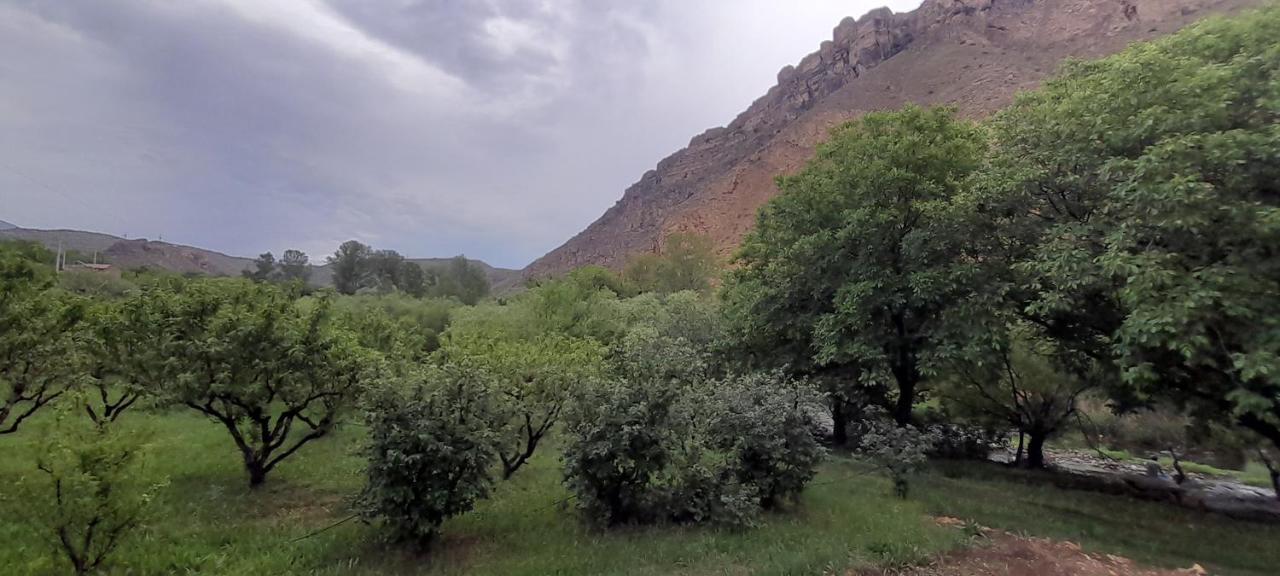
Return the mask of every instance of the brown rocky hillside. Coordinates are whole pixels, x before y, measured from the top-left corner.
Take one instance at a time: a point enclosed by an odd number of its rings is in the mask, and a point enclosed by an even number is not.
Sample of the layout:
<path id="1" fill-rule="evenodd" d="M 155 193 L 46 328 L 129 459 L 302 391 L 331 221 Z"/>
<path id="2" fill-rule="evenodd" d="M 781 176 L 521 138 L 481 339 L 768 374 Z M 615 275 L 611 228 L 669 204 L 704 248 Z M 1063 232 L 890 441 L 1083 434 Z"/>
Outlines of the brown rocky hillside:
<path id="1" fill-rule="evenodd" d="M 1008 104 L 1017 92 L 1034 88 L 1068 58 L 1093 58 L 1116 52 L 1131 43 L 1167 34 L 1210 14 L 1228 13 L 1263 4 L 1265 0 L 926 0 L 918 10 L 897 14 L 882 8 L 857 19 L 847 18 L 834 29 L 834 37 L 799 63 L 779 71 L 777 84 L 726 127 L 712 129 L 693 138 L 688 147 L 664 159 L 625 192 L 621 200 L 585 230 L 527 267 L 523 273 L 531 277 L 554 275 L 591 263 L 620 269 L 631 254 L 660 250 L 660 240 L 672 232 L 689 231 L 710 236 L 722 254 L 728 256 L 753 224 L 757 209 L 777 192 L 774 177 L 799 169 L 834 126 L 873 110 L 892 109 L 908 103 L 955 106 L 963 116 L 982 117 Z"/>

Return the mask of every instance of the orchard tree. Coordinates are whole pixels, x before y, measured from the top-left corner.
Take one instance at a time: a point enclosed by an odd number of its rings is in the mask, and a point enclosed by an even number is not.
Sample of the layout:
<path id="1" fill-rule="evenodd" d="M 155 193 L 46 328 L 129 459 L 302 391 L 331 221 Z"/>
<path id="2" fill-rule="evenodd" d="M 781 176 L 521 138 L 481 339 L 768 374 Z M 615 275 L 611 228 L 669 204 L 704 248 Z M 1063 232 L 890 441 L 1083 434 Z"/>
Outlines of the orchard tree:
<path id="1" fill-rule="evenodd" d="M 497 444 L 497 453 L 502 465 L 502 478 L 509 478 L 533 456 L 539 444 L 560 420 L 565 406 L 575 395 L 602 378 L 605 352 L 602 346 L 590 339 L 568 337 L 554 332 L 531 338 L 514 338 L 509 335 L 471 336 L 459 334 L 442 351 L 442 357 L 459 366 L 483 372 L 492 378 L 493 398 L 505 423 Z M 464 314 L 459 322 L 466 322 Z"/>
<path id="2" fill-rule="evenodd" d="M 100 425 L 115 421 L 127 410 L 148 395 L 159 395 L 176 377 L 174 356 L 177 352 L 174 341 L 175 294 L 170 285 L 158 283 L 136 290 L 122 300 L 99 303 L 88 318 L 83 343 L 87 353 L 91 390 L 86 395 L 85 409 L 91 420 Z"/>
<path id="3" fill-rule="evenodd" d="M 1280 446 L 1280 225 L 1280 140 L 1275 135 L 1280 106 L 1274 87 L 1280 80 L 1280 55 L 1273 40 L 1280 34 L 1280 9 L 1268 8 L 1234 20 L 1211 19 L 1174 35 L 1096 62 L 1072 64 L 1040 91 L 1023 96 L 994 122 L 998 162 L 994 189 L 1005 194 L 992 203 L 1011 215 L 1003 229 L 1006 245 L 1025 248 L 1015 267 L 1026 290 L 1021 308 L 1061 345 L 1117 365 L 1126 385 L 1118 399 L 1148 401 L 1169 397 L 1203 419 L 1233 421 Z"/>
<path id="4" fill-rule="evenodd" d="M 372 255 L 372 251 L 370 247 L 355 240 L 349 240 L 341 245 L 334 254 L 328 257 L 327 262 L 332 269 L 334 287 L 339 293 L 349 295 L 356 293 L 359 289 L 365 285 L 370 270 L 369 261 Z"/>
<path id="5" fill-rule="evenodd" d="M 330 433 L 372 366 L 368 353 L 358 343 L 355 335 L 331 322 L 329 300 L 304 303 L 289 298 L 278 287 L 241 282 L 204 281 L 191 284 L 182 291 L 174 321 L 173 361 L 179 376 L 167 387 L 173 399 L 224 425 L 242 455 L 251 488 L 261 486 L 270 471 L 309 442 Z"/>
<path id="6" fill-rule="evenodd" d="M 84 304 L 79 300 L 50 288 L 52 280 L 42 266 L 19 251 L 7 247 L 0 250 L 0 435 L 15 433 L 23 421 L 79 383 L 83 370 L 74 336 L 78 325 L 84 316 Z"/>
<path id="7" fill-rule="evenodd" d="M 977 126 L 954 118 L 951 110 L 910 107 L 900 111 L 873 113 L 837 129 L 802 172 L 778 179 L 781 193 L 761 210 L 755 231 L 748 235 L 738 257 L 736 313 L 788 346 L 788 355 L 801 357 L 800 366 L 839 366 L 859 373 L 866 383 L 891 379 L 897 392 L 891 413 L 899 425 L 908 423 L 924 377 L 937 369 L 957 336 L 952 328 L 981 294 L 980 285 L 989 274 L 982 259 L 977 211 L 968 193 L 974 173 L 981 167 L 987 143 Z"/>

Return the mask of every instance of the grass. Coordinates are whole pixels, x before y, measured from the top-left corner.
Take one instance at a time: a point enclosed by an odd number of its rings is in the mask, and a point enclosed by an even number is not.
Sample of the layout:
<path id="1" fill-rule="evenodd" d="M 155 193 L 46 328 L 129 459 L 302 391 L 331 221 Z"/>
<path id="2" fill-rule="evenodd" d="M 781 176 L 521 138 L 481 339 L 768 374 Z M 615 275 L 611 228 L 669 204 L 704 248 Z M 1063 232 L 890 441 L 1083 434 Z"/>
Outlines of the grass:
<path id="1" fill-rule="evenodd" d="M 346 501 L 361 487 L 359 444 L 363 431 L 353 425 L 307 447 L 272 473 L 265 488 L 251 492 L 230 439 L 218 425 L 185 413 L 157 416 L 134 412 L 121 423 L 150 429 L 156 438 L 148 474 L 171 481 L 159 496 L 157 518 L 119 550 L 114 569 L 120 574 L 252 574 L 387 575 L 764 574 L 830 574 L 860 567 L 893 567 L 919 562 L 965 543 L 961 531 L 934 526 L 927 514 L 949 515 L 1007 529 L 1076 540 L 1091 548 L 1124 554 L 1160 565 L 1185 566 L 1197 561 L 1228 574 L 1262 574 L 1274 571 L 1279 530 L 1200 516 L 1160 505 L 1033 484 L 998 467 L 946 464 L 917 480 L 910 500 L 892 499 L 890 484 L 864 465 L 846 457 L 832 457 L 796 507 L 764 518 L 760 527 L 741 531 L 666 526 L 603 532 L 585 527 L 567 502 L 554 451 L 545 450 L 473 512 L 445 524 L 443 539 L 427 557 L 382 545 L 377 528 L 355 521 L 306 537 L 351 515 Z M 5 574 L 59 574 L 67 571 L 40 535 L 8 513 L 0 514 L 0 564 Z M 0 491 L 31 470 L 42 431 L 39 420 L 16 435 L 0 438 Z"/>
<path id="2" fill-rule="evenodd" d="M 931 513 L 966 519 L 1007 531 L 1076 541 L 1087 550 L 1122 555 L 1150 565 L 1172 568 L 1186 568 L 1198 562 L 1215 574 L 1261 576 L 1275 574 L 1280 562 L 1280 526 L 1243 522 L 1157 503 L 1084 491 L 1059 489 L 1046 482 L 1042 473 L 1015 470 L 992 464 L 971 462 L 934 462 L 931 472 L 916 484 L 915 497 L 924 502 Z"/>
<path id="3" fill-rule="evenodd" d="M 308 538 L 302 538 L 350 515 L 346 499 L 361 488 L 360 460 L 356 452 L 362 431 L 354 426 L 308 446 L 272 473 L 263 489 L 251 492 L 230 438 L 218 425 L 186 413 L 158 416 L 127 414 L 121 423 L 150 428 L 157 438 L 149 472 L 171 480 L 160 496 L 158 517 L 146 531 L 126 543 L 118 552 L 116 566 L 119 573 L 282 574 L 569 575 L 580 574 L 820 574 L 861 566 L 907 564 L 961 544 L 959 534 L 929 522 L 922 503 L 892 499 L 887 481 L 862 475 L 848 460 L 833 460 L 795 508 L 764 518 L 761 527 L 744 531 L 667 527 L 602 532 L 585 527 L 567 501 L 554 452 L 545 451 L 473 512 L 445 524 L 443 539 L 426 558 L 382 545 L 377 528 L 352 521 Z M 32 530 L 5 513 L 0 518 L 0 562 L 5 574 L 53 574 L 65 572 L 64 564 Z M 42 429 L 39 422 L 14 436 L 1 438 L 0 487 L 31 471 Z"/>

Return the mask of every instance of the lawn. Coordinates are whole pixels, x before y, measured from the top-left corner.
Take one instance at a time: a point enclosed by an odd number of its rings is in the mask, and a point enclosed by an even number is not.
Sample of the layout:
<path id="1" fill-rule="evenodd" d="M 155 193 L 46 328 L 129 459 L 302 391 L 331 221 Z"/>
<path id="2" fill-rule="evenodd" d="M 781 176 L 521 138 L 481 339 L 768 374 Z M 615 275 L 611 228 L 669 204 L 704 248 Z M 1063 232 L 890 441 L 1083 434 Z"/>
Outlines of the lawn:
<path id="1" fill-rule="evenodd" d="M 1017 531 L 1076 539 L 1091 547 L 1165 565 L 1184 566 L 1196 560 L 1230 574 L 1274 573 L 1279 530 L 1200 516 L 1171 508 L 1109 496 L 1068 492 L 1033 483 L 996 467 L 944 464 L 918 480 L 908 501 L 891 498 L 889 484 L 866 466 L 846 457 L 833 457 L 795 508 L 764 518 L 759 528 L 744 531 L 663 527 L 602 532 L 581 524 L 561 483 L 555 454 L 549 449 L 472 513 L 445 524 L 443 541 L 428 555 L 413 554 L 380 543 L 378 529 L 353 520 L 320 532 L 351 515 L 347 502 L 361 484 L 358 444 L 363 432 L 354 425 L 311 445 L 273 472 L 265 488 L 251 492 L 229 437 L 217 425 L 188 414 L 154 415 L 128 414 L 122 423 L 151 430 L 155 437 L 149 474 L 170 479 L 158 500 L 159 514 L 149 528 L 125 544 L 116 555 L 115 572 L 137 574 L 531 574 L 826 574 L 864 566 L 891 566 L 917 562 L 964 544 L 961 531 L 934 526 L 928 514 L 956 516 Z M 41 538 L 19 520 L 22 504 L 8 499 L 0 523 L 0 562 L 5 574 L 58 574 L 66 570 Z M 0 438 L 0 490 L 31 470 L 43 425 L 39 421 L 16 435 Z"/>

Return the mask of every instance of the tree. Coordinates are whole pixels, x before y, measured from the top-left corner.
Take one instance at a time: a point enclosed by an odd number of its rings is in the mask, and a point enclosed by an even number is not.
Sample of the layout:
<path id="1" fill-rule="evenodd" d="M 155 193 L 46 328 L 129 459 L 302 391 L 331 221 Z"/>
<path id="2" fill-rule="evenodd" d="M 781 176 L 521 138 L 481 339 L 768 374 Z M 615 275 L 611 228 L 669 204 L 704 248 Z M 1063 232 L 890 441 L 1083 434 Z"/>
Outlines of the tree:
<path id="1" fill-rule="evenodd" d="M 158 395 L 177 378 L 172 360 L 175 353 L 173 319 L 176 314 L 175 295 L 168 285 L 154 284 L 143 287 L 121 300 L 98 304 L 88 318 L 83 343 L 87 350 L 91 393 L 87 395 L 85 409 L 91 420 L 100 425 L 115 421 L 127 410 L 147 395 Z"/>
<path id="2" fill-rule="evenodd" d="M 372 366 L 366 351 L 357 344 L 355 335 L 331 322 L 328 299 L 302 304 L 287 297 L 278 287 L 240 282 L 203 281 L 190 284 L 183 290 L 174 320 L 174 364 L 180 376 L 168 386 L 170 397 L 224 425 L 242 455 L 251 487 L 259 487 L 276 466 L 311 441 L 330 432 Z"/>
<path id="3" fill-rule="evenodd" d="M 1209 20 L 1179 33 L 1096 62 L 1072 64 L 1040 91 L 1023 96 L 994 122 L 1000 172 L 996 188 L 1012 216 L 1001 231 L 1006 244 L 1023 248 L 1014 265 L 1027 289 L 1022 309 L 1062 346 L 1115 365 L 1125 382 L 1116 399 L 1142 403 L 1168 397 L 1202 419 L 1232 421 L 1280 446 L 1280 252 L 1280 197 L 1275 186 L 1280 179 L 1280 141 L 1274 136 L 1280 103 L 1273 95 L 1280 64 L 1273 40 L 1280 31 L 1280 9 L 1268 8 L 1234 20 Z"/>
<path id="4" fill-rule="evenodd" d="M 1088 369 L 1062 369 L 1063 359 L 1054 357 L 1061 351 L 1028 326 L 1019 326 L 1003 337 L 998 336 L 988 349 L 956 361 L 943 391 L 944 398 L 958 409 L 960 415 L 974 419 L 983 424 L 1010 426 L 1019 431 L 1020 439 L 1015 462 L 1022 464 L 1023 449 L 1022 436 L 1027 438 L 1025 464 L 1031 468 L 1042 468 L 1045 462 L 1043 449 L 1046 441 L 1063 431 L 1077 414 L 1079 396 L 1099 385 L 1100 378 L 1092 375 L 1082 377 L 1077 374 L 1094 372 Z"/>
<path id="5" fill-rule="evenodd" d="M 402 262 L 398 274 L 400 281 L 399 288 L 406 293 L 416 298 L 421 298 L 426 295 L 429 287 L 429 283 L 435 280 L 430 279 L 422 266 L 416 263 L 407 260 Z"/>
<path id="6" fill-rule="evenodd" d="M 496 419 L 489 402 L 489 389 L 480 373 L 447 365 L 439 368 L 427 368 L 415 375 L 409 382 L 377 388 L 372 392 L 366 417 L 369 429 L 367 481 L 358 501 L 361 513 L 365 518 L 382 521 L 390 527 L 396 539 L 409 541 L 423 548 L 431 544 L 444 520 L 471 510 L 477 501 L 487 497 L 492 483 L 490 472 L 493 456 L 493 427 Z"/>
<path id="7" fill-rule="evenodd" d="M 836 129 L 807 167 L 798 174 L 778 179 L 782 192 L 762 209 L 755 230 L 748 235 L 738 256 L 736 310 L 747 322 L 762 325 L 804 366 L 844 366 L 868 383 L 891 377 L 898 394 L 891 413 L 898 424 L 908 423 L 924 377 L 937 367 L 954 339 L 949 327 L 980 292 L 978 288 L 986 274 L 977 243 L 976 213 L 967 193 L 974 173 L 980 168 L 986 147 L 982 132 L 973 124 L 954 119 L 950 110 L 909 107 L 901 111 L 872 114 Z M 794 320 L 782 318 L 794 309 Z"/>
<path id="8" fill-rule="evenodd" d="M 365 285 L 369 271 L 369 260 L 372 254 L 371 248 L 355 240 L 350 240 L 343 243 L 334 254 L 328 257 L 327 262 L 333 270 L 333 280 L 335 288 L 339 293 L 349 295 L 353 294 Z"/>
<path id="9" fill-rule="evenodd" d="M 369 273 L 366 280 L 368 286 L 377 290 L 382 293 L 386 293 L 403 288 L 402 284 L 401 273 L 406 263 L 404 257 L 394 250 L 385 249 L 373 251 L 368 258 L 368 265 Z"/>
<path id="10" fill-rule="evenodd" d="M 272 281 L 277 278 L 276 261 L 274 255 L 269 251 L 258 256 L 254 261 L 254 269 L 242 271 L 244 276 L 256 282 L 263 282 Z"/>
<path id="11" fill-rule="evenodd" d="M 84 374 L 74 337 L 76 328 L 84 316 L 84 302 L 49 288 L 52 280 L 38 264 L 21 252 L 5 249 L 0 251 L 0 435 L 14 433 L 25 420 L 75 386 Z"/>
<path id="12" fill-rule="evenodd" d="M 116 427 L 73 425 L 63 415 L 53 433 L 47 436 L 36 467 L 39 473 L 22 481 L 18 487 L 27 521 L 47 536 L 52 550 L 68 561 L 74 574 L 99 573 L 124 540 L 147 521 L 155 494 L 164 482 L 147 482 L 142 475 L 145 453 L 141 440 L 134 435 Z"/>
<path id="13" fill-rule="evenodd" d="M 466 305 L 474 305 L 489 294 L 490 286 L 487 276 L 482 268 L 466 259 L 465 256 L 460 255 L 451 259 L 440 272 L 436 291 L 438 296 L 455 297 Z"/>
<path id="14" fill-rule="evenodd" d="M 502 465 L 502 477 L 507 480 L 533 456 L 540 442 L 559 422 L 566 403 L 586 386 L 590 386 L 603 376 L 605 349 L 592 340 L 549 333 L 530 338 L 513 337 L 508 334 L 495 333 L 487 336 L 463 336 L 452 338 L 442 352 L 442 357 L 466 369 L 482 371 L 493 379 L 493 395 L 498 410 L 503 416 L 503 431 L 498 439 L 497 453 Z M 463 315 L 459 322 L 466 322 L 467 315 Z"/>
<path id="15" fill-rule="evenodd" d="M 667 294 L 687 290 L 705 293 L 711 289 L 711 280 L 718 274 L 719 264 L 711 238 L 688 233 L 673 233 L 667 237 L 660 254 L 642 254 L 632 259 L 624 271 L 624 278 L 640 290 Z"/>
<path id="16" fill-rule="evenodd" d="M 289 249 L 284 252 L 278 264 L 278 271 L 281 278 L 286 281 L 298 281 L 305 283 L 310 280 L 311 270 L 308 256 L 304 252 L 293 249 Z"/>

